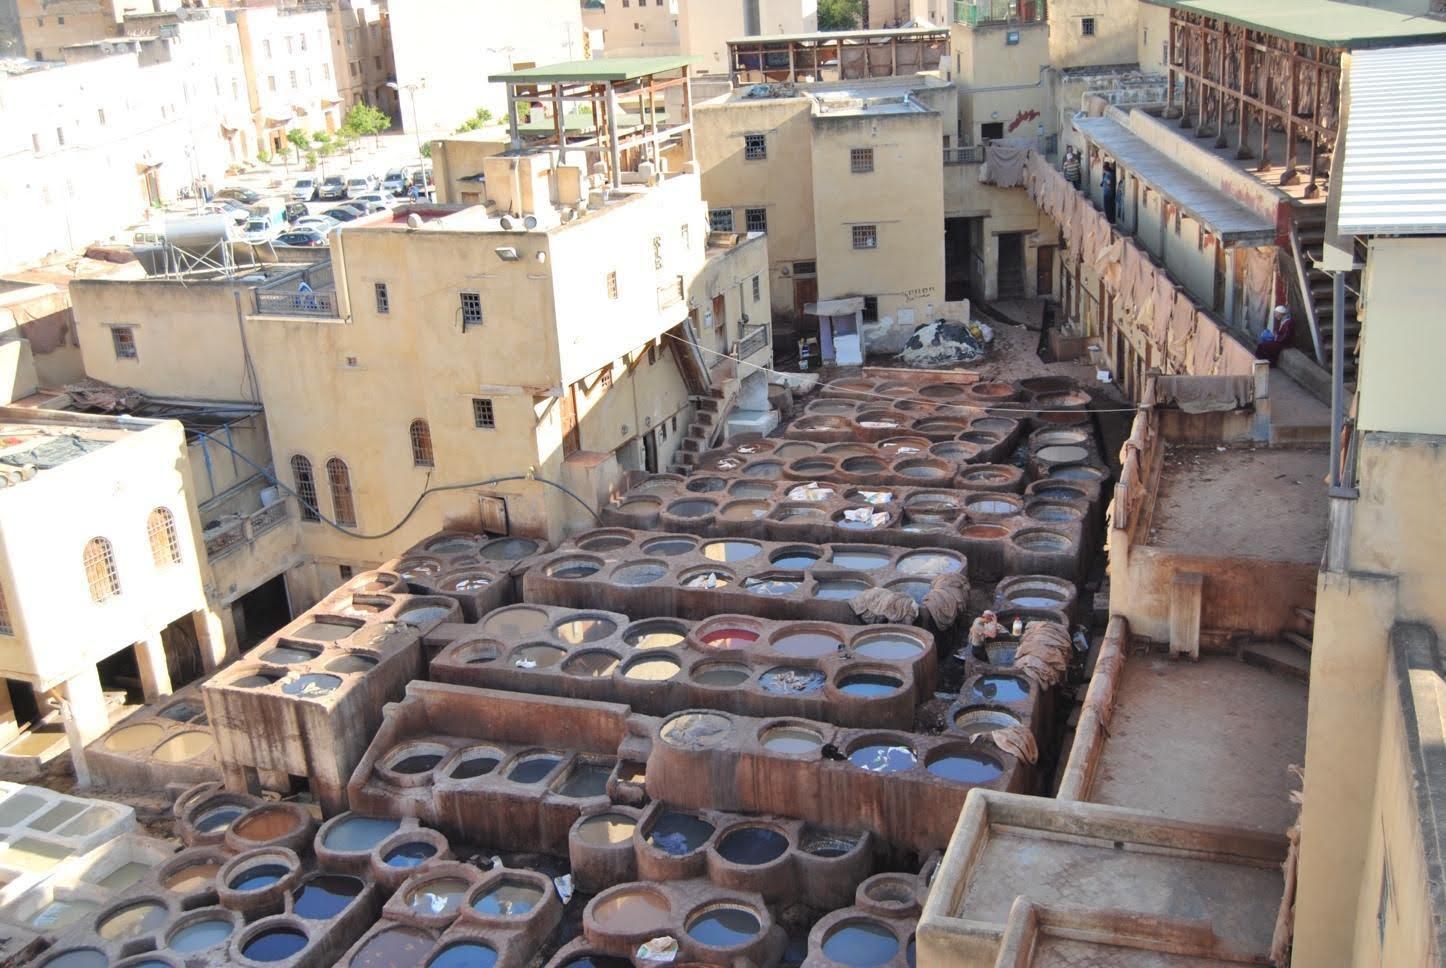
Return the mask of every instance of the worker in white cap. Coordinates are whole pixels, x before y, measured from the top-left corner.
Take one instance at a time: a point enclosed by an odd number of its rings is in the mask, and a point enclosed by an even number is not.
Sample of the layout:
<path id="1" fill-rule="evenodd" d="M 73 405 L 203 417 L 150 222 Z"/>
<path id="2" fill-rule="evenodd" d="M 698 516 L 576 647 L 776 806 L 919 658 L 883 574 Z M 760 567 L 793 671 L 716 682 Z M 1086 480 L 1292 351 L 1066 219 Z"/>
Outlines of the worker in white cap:
<path id="1" fill-rule="evenodd" d="M 1261 333 L 1255 351 L 1255 358 L 1268 361 L 1272 365 L 1276 364 L 1281 353 L 1289 344 L 1293 324 L 1289 309 L 1286 305 L 1277 305 L 1274 310 L 1270 324 Z"/>

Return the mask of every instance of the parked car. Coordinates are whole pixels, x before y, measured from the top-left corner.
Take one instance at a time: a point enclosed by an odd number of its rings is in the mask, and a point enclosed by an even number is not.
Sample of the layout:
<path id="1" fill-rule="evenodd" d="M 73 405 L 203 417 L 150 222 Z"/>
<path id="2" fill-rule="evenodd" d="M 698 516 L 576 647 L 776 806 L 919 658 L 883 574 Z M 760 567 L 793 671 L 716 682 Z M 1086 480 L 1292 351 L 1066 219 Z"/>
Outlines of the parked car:
<path id="1" fill-rule="evenodd" d="M 429 166 L 415 167 L 411 173 L 411 183 L 424 191 L 433 184 L 433 169 Z"/>
<path id="2" fill-rule="evenodd" d="M 304 177 L 297 180 L 291 189 L 290 196 L 293 200 L 304 202 L 316 199 L 318 184 L 318 180 L 312 177 Z"/>
<path id="3" fill-rule="evenodd" d="M 306 206 L 303 202 L 293 201 L 285 205 L 284 212 L 284 218 L 289 223 L 295 224 L 301 219 L 307 216 L 308 210 Z"/>
<path id="4" fill-rule="evenodd" d="M 380 192 L 371 192 L 350 198 L 348 205 L 355 207 L 363 207 L 368 214 L 379 211 L 389 210 L 396 204 L 396 200 Z"/>
<path id="5" fill-rule="evenodd" d="M 339 222 L 349 222 L 361 217 L 362 213 L 353 208 L 344 206 L 340 206 L 326 210 L 323 214 L 330 218 Z"/>
<path id="6" fill-rule="evenodd" d="M 223 216 L 232 224 L 238 226 L 243 226 L 250 216 L 250 212 L 247 207 L 229 200 L 218 202 L 213 202 L 206 205 L 201 211 L 206 214 Z"/>
<path id="7" fill-rule="evenodd" d="M 304 228 L 312 228 L 316 229 L 324 234 L 339 226 L 342 222 L 324 215 L 307 215 L 297 220 L 293 227 L 297 229 Z"/>
<path id="8" fill-rule="evenodd" d="M 269 241 L 277 235 L 276 227 L 270 220 L 263 216 L 252 216 L 242 228 L 241 233 L 243 240 L 249 243 L 258 244 Z"/>
<path id="9" fill-rule="evenodd" d="M 317 191 L 318 200 L 327 200 L 342 199 L 346 197 L 346 179 L 340 175 L 335 175 L 324 178 Z"/>
<path id="10" fill-rule="evenodd" d="M 327 236 L 316 229 L 308 227 L 309 228 L 297 228 L 277 236 L 272 242 L 279 245 L 308 247 L 315 246 L 324 246 L 329 244 Z"/>
<path id="11" fill-rule="evenodd" d="M 353 175 L 348 177 L 346 184 L 347 197 L 352 198 L 377 190 L 379 184 L 374 176 L 368 175 Z"/>
<path id="12" fill-rule="evenodd" d="M 393 168 L 386 172 L 381 184 L 383 190 L 397 196 L 405 194 L 408 183 L 408 177 L 406 171 L 401 168 Z"/>
<path id="13" fill-rule="evenodd" d="M 260 201 L 261 195 L 256 191 L 242 187 L 225 187 L 215 193 L 213 198 L 218 200 L 227 199 L 233 200 L 248 206 Z"/>

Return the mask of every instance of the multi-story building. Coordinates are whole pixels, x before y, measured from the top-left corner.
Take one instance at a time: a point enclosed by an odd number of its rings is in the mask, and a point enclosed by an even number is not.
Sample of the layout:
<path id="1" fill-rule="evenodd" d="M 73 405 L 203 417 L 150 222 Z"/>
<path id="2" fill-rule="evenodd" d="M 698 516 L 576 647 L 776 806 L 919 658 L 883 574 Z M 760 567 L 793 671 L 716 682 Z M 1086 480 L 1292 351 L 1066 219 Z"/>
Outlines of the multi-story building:
<path id="1" fill-rule="evenodd" d="M 397 91 L 387 85 L 396 80 L 387 0 L 335 0 L 326 7 L 330 29 L 334 74 L 344 111 L 358 104 L 367 104 L 382 110 L 394 119 L 399 119 Z"/>
<path id="2" fill-rule="evenodd" d="M 817 0 L 748 0 L 742 3 L 710 3 L 705 0 L 678 0 L 678 33 L 679 51 L 696 57 L 693 67 L 696 79 L 708 79 L 711 75 L 725 81 L 730 71 L 727 46 L 729 40 L 748 36 L 802 34 L 817 31 Z"/>
<path id="3" fill-rule="evenodd" d="M 334 67 L 328 12 L 320 9 L 280 7 L 247 7 L 226 11 L 238 28 L 251 116 L 250 123 L 258 149 L 274 154 L 287 150 L 286 135 L 291 130 L 334 132 L 340 125 L 343 113 Z"/>
<path id="4" fill-rule="evenodd" d="M 949 22 L 949 8 L 953 0 L 864 0 L 860 26 L 862 29 L 873 30 L 912 26 L 932 25 L 939 26 Z"/>
<path id="5" fill-rule="evenodd" d="M 608 57 L 621 57 L 677 54 L 683 49 L 680 44 L 680 5 L 688 0 L 608 0 L 602 16 L 603 49 Z"/>
<path id="6" fill-rule="evenodd" d="M 178 0 L 61 0 L 15 0 L 22 37 L 24 55 L 36 60 L 61 60 L 63 47 L 121 35 L 124 16 L 133 13 L 144 13 L 175 9 L 182 6 Z"/>

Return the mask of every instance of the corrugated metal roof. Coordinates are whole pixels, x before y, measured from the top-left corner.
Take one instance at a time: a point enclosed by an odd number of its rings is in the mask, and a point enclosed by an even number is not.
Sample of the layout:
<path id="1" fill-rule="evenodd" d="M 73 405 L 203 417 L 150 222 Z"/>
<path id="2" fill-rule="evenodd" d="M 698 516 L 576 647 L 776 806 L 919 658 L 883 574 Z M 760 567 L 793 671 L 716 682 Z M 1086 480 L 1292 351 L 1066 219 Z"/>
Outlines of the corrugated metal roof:
<path id="1" fill-rule="evenodd" d="M 1262 243 L 1275 239 L 1275 225 L 1198 176 L 1111 118 L 1106 117 L 1084 118 L 1074 118 L 1073 124 L 1085 137 L 1116 158 L 1128 172 L 1154 188 L 1213 233 L 1227 242 Z"/>
<path id="2" fill-rule="evenodd" d="M 1446 44 L 1355 52 L 1350 60 L 1343 154 L 1340 163 L 1337 224 L 1341 234 L 1446 234 L 1446 100 L 1440 87 L 1446 75 Z"/>
<path id="3" fill-rule="evenodd" d="M 1154 5 L 1170 7 L 1253 28 L 1282 37 L 1320 46 L 1356 48 L 1419 42 L 1433 36 L 1446 36 L 1446 21 L 1342 0 L 1174 0 L 1146 0 Z"/>

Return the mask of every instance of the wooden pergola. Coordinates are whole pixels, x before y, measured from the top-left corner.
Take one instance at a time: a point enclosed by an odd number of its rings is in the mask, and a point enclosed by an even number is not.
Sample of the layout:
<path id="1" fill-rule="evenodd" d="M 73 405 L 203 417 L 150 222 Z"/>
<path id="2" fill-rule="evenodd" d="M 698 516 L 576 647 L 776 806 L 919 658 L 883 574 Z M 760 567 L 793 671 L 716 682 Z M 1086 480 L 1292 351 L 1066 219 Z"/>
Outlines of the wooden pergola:
<path id="1" fill-rule="evenodd" d="M 735 86 L 757 83 L 809 83 L 911 75 L 922 71 L 935 70 L 949 57 L 949 28 L 901 28 L 870 31 L 845 31 L 741 38 L 728 42 L 731 81 Z"/>

